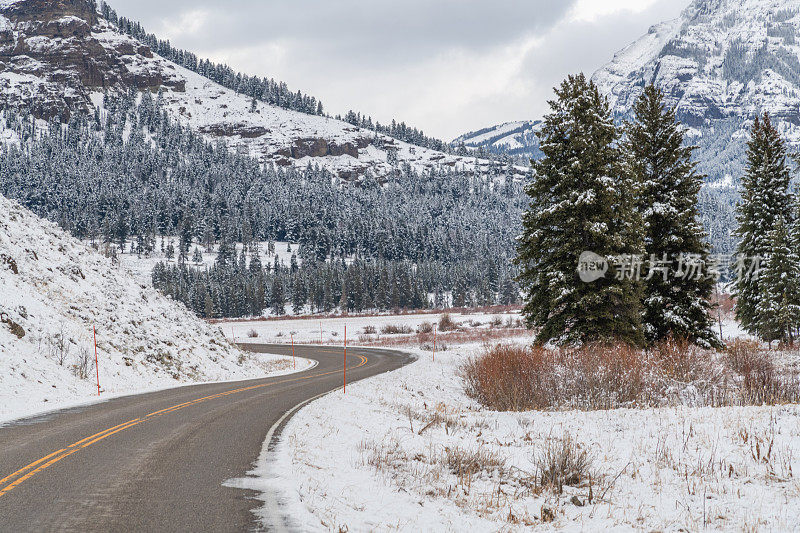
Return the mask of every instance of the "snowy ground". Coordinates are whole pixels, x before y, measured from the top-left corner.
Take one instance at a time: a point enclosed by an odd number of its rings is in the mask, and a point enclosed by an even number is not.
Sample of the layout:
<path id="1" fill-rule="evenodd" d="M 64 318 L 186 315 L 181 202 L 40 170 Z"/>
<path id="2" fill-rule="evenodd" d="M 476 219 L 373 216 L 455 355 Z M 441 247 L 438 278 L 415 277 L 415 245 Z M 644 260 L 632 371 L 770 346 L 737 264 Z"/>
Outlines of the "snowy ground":
<path id="1" fill-rule="evenodd" d="M 437 353 L 435 363 L 428 351 L 411 348 L 420 360 L 402 369 L 358 383 L 317 400 L 300 410 L 289 422 L 275 451 L 264 453 L 254 473 L 263 477 L 252 486 L 280 500 L 281 509 L 293 517 L 295 527 L 311 531 L 420 531 L 511 531 L 537 529 L 594 530 L 686 530 L 777 531 L 798 530 L 800 522 L 800 480 L 792 473 L 800 471 L 800 407 L 793 405 L 776 407 L 621 409 L 607 411 L 499 413 L 484 409 L 465 395 L 458 374 L 461 365 L 483 348 L 474 342 Z M 535 482 L 536 462 L 546 445 L 569 437 L 592 457 L 592 480 L 557 495 Z M 726 333 L 736 330 L 732 324 L 724 324 Z M 276 510 L 263 509 L 263 519 Z M 301 332 L 300 324 L 290 327 Z"/>
<path id="2" fill-rule="evenodd" d="M 11 419 L 97 399 L 93 328 L 97 328 L 99 374 L 103 397 L 199 382 L 248 379 L 284 372 L 291 366 L 291 358 L 245 353 L 234 346 L 217 327 L 200 320 L 183 306 L 163 296 L 55 226 L 36 217 L 19 205 L 0 196 L 0 421 Z"/>
<path id="3" fill-rule="evenodd" d="M 443 313 L 425 313 L 400 315 L 354 316 L 330 318 L 317 318 L 279 319 L 225 322 L 219 324 L 228 338 L 235 338 L 236 342 L 279 343 L 290 343 L 293 337 L 294 342 L 308 343 L 343 344 L 345 326 L 347 331 L 348 344 L 368 343 L 377 344 L 407 338 L 410 342 L 423 325 L 438 325 Z M 493 313 L 473 312 L 475 313 L 452 313 L 448 315 L 463 331 L 491 330 L 493 321 L 499 321 L 504 326 L 510 322 L 516 324 L 520 317 L 519 312 Z M 397 328 L 405 333 L 385 333 L 389 327 Z M 441 333 L 442 338 L 446 338 L 446 333 Z"/>

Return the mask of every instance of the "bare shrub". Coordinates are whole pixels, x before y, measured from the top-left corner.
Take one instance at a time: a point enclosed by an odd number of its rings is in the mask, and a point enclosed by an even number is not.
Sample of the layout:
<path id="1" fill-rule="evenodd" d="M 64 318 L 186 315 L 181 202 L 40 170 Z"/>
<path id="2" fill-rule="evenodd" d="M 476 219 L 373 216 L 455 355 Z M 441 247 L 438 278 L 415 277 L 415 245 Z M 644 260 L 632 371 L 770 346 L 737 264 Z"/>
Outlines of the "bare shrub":
<path id="1" fill-rule="evenodd" d="M 458 324 L 454 321 L 449 313 L 444 313 L 440 318 L 438 325 L 438 330 L 443 332 L 450 331 L 458 330 L 459 328 Z"/>
<path id="2" fill-rule="evenodd" d="M 422 322 L 417 328 L 417 333 L 422 334 L 429 334 L 433 332 L 433 324 L 430 322 Z"/>
<path id="3" fill-rule="evenodd" d="M 565 434 L 562 438 L 548 438 L 542 449 L 534 458 L 540 484 L 544 487 L 548 487 L 560 495 L 563 491 L 563 486 L 580 486 L 593 477 L 592 467 L 593 461 L 587 450 L 573 439 L 569 434 Z"/>
<path id="4" fill-rule="evenodd" d="M 652 349 L 652 353 L 658 362 L 664 375 L 669 378 L 683 382 L 694 382 L 702 379 L 711 380 L 714 376 L 714 367 L 712 358 L 713 352 L 699 348 L 686 340 L 670 338 L 659 343 Z"/>
<path id="5" fill-rule="evenodd" d="M 538 347 L 524 347 L 501 345 L 486 349 L 483 354 L 468 361 L 460 370 L 466 393 L 483 405 L 497 410 L 564 409 L 596 410 L 623 407 L 653 407 L 678 404 L 696 406 L 753 405 L 792 403 L 800 402 L 800 378 L 797 373 L 783 370 L 774 363 L 772 353 L 759 348 L 755 343 L 733 343 L 727 352 L 721 355 L 683 341 L 670 339 L 647 351 L 621 344 L 597 344 L 571 349 L 551 350 Z"/>
<path id="6" fill-rule="evenodd" d="M 465 382 L 466 393 L 480 403 L 500 411 L 523 410 L 538 407 L 542 402 L 542 398 L 537 397 L 537 392 L 534 387 L 533 371 L 537 366 L 542 367 L 541 362 L 545 355 L 545 350 L 538 348 L 516 347 L 504 345 L 498 345 L 477 358 L 470 359 L 462 368 L 461 375 Z"/>
<path id="7" fill-rule="evenodd" d="M 247 336 L 250 338 L 256 338 L 260 335 L 258 333 L 255 329 L 251 329 L 247 332 Z"/>
<path id="8" fill-rule="evenodd" d="M 81 349 L 76 358 L 76 362 L 72 366 L 73 374 L 80 379 L 87 379 L 90 371 L 93 367 L 93 362 L 88 349 Z"/>
<path id="9" fill-rule="evenodd" d="M 757 342 L 748 340 L 737 339 L 729 343 L 726 348 L 723 359 L 727 366 L 737 374 L 744 375 L 751 373 L 757 368 L 769 363 Z"/>
<path id="10" fill-rule="evenodd" d="M 579 349 L 563 350 L 559 356 L 565 363 L 559 364 L 558 359 L 550 370 L 557 375 L 559 371 L 565 371 L 565 384 L 560 395 L 556 396 L 564 406 L 582 409 L 609 409 L 620 406 L 640 403 L 649 405 L 657 402 L 660 386 L 654 378 L 654 366 L 651 358 L 642 350 L 626 345 L 593 344 Z"/>
<path id="11" fill-rule="evenodd" d="M 484 405 L 501 411 L 558 408 L 605 409 L 650 398 L 656 394 L 651 389 L 652 364 L 642 351 L 626 346 L 593 345 L 579 349 L 555 351 L 537 347 L 524 347 L 500 345 L 489 349 L 480 357 L 471 359 L 461 368 L 467 394 Z"/>
<path id="12" fill-rule="evenodd" d="M 401 325 L 385 324 L 381 329 L 381 333 L 386 335 L 397 334 L 409 334 L 414 332 L 409 326 L 405 325 Z"/>
<path id="13" fill-rule="evenodd" d="M 496 315 L 494 316 L 493 316 L 490 322 L 490 327 L 494 328 L 498 328 L 503 326 L 503 320 L 501 316 L 497 315 Z"/>
<path id="14" fill-rule="evenodd" d="M 363 328 L 363 333 L 366 335 L 372 335 L 377 333 L 377 330 L 375 326 L 371 325 L 368 325 Z"/>
<path id="15" fill-rule="evenodd" d="M 69 353 L 69 344 L 64 334 L 62 326 L 61 332 L 48 336 L 46 340 L 48 351 L 48 357 L 52 359 L 60 366 L 64 366 Z"/>
<path id="16" fill-rule="evenodd" d="M 773 362 L 772 355 L 760 348 L 756 342 L 738 340 L 731 343 L 725 353 L 724 360 L 728 367 L 739 376 L 741 389 L 742 403 L 746 405 L 793 403 L 800 401 L 800 380 L 795 372 L 781 372 Z"/>

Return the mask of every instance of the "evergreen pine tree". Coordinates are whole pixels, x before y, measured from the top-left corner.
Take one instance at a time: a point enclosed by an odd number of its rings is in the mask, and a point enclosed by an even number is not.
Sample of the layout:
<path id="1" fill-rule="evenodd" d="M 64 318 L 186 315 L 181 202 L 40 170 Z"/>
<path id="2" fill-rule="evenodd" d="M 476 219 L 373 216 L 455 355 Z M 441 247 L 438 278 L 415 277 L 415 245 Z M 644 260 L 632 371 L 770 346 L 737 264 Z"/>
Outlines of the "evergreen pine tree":
<path id="1" fill-rule="evenodd" d="M 273 314 L 281 316 L 285 314 L 285 295 L 282 281 L 280 276 L 276 276 L 273 280 L 271 291 L 271 303 Z"/>
<path id="2" fill-rule="evenodd" d="M 621 152 L 617 146 L 619 134 L 613 122 L 609 105 L 593 83 L 581 74 L 567 78 L 556 91 L 557 98 L 549 103 L 551 111 L 538 135 L 544 158 L 534 164 L 536 176 L 525 189 L 530 198 L 530 206 L 523 216 L 523 232 L 518 244 L 519 281 L 527 297 L 523 312 L 528 326 L 538 328 L 537 343 L 552 341 L 563 344 L 618 340 L 640 345 L 644 342 L 641 324 L 641 284 L 625 275 L 617 277 L 613 271 L 591 283 L 582 281 L 578 275 L 579 259 L 584 251 L 592 252 L 608 260 L 625 255 L 631 256 L 643 252 L 639 235 L 631 179 L 623 172 Z"/>
<path id="3" fill-rule="evenodd" d="M 684 135 L 675 118 L 674 110 L 665 107 L 663 93 L 652 84 L 647 86 L 634 105 L 635 119 L 626 125 L 626 141 L 624 145 L 628 169 L 638 187 L 638 208 L 644 222 L 645 256 L 651 267 L 644 282 L 643 323 L 646 340 L 652 344 L 670 336 L 685 339 L 705 347 L 720 346 L 720 341 L 714 333 L 709 301 L 716 281 L 704 269 L 709 263 L 709 249 L 704 232 L 699 222 L 697 201 L 703 177 L 697 174 L 691 158 L 694 147 L 684 145 Z M 688 261 L 700 267 L 688 267 Z"/>
<path id="4" fill-rule="evenodd" d="M 774 228 L 770 233 L 771 250 L 762 273 L 761 284 L 764 296 L 757 306 L 757 318 L 756 327 L 759 337 L 769 342 L 773 340 L 794 342 L 794 333 L 800 322 L 800 258 L 792 245 L 788 228 L 782 219 L 778 219 Z"/>
<path id="5" fill-rule="evenodd" d="M 759 313 L 769 305 L 765 301 L 769 294 L 762 282 L 763 278 L 759 270 L 764 267 L 772 248 L 773 231 L 779 219 L 784 225 L 791 209 L 791 196 L 789 192 L 790 171 L 787 165 L 785 145 L 778 132 L 772 125 L 769 116 L 765 114 L 763 119 L 755 118 L 747 153 L 748 160 L 746 173 L 742 181 L 742 201 L 737 210 L 738 227 L 736 233 L 741 238 L 737 250 L 739 266 L 735 282 L 736 304 L 736 316 L 743 328 L 753 334 L 759 334 Z"/>

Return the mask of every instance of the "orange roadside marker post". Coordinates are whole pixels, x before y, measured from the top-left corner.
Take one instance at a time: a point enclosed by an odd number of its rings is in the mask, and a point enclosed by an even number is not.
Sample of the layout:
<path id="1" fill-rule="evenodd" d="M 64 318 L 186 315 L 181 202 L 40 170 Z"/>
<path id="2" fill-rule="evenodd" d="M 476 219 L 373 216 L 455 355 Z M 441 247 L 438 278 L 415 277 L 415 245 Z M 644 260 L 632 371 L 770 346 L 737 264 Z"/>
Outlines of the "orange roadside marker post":
<path id="1" fill-rule="evenodd" d="M 98 396 L 100 396 L 100 388 L 99 375 L 98 354 L 97 349 L 96 332 L 96 328 L 97 327 L 93 326 L 93 335 L 94 341 L 96 370 L 97 386 Z"/>
<path id="2" fill-rule="evenodd" d="M 293 340 L 293 334 L 290 334 L 291 338 L 292 349 L 293 367 L 295 370 L 296 368 L 296 364 L 294 347 Z"/>

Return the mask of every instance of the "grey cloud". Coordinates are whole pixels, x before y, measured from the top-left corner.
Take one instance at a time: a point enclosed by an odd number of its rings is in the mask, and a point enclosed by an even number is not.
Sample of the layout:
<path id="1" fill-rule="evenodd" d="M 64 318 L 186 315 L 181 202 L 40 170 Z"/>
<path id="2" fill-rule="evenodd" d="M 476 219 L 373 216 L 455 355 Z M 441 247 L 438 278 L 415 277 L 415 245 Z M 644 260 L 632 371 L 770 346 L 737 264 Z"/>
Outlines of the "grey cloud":
<path id="1" fill-rule="evenodd" d="M 182 14 L 196 10 L 209 11 L 208 25 L 201 34 L 180 36 L 178 45 L 188 48 L 208 50 L 216 47 L 232 48 L 274 42 L 289 42 L 295 47 L 323 57 L 344 56 L 345 60 L 356 60 L 368 63 L 385 62 L 404 63 L 451 49 L 479 50 L 494 47 L 546 29 L 562 17 L 575 1 L 533 0 L 496 0 L 491 2 L 476 0 L 345 0 L 331 1 L 309 0 L 275 0 L 267 2 L 251 0 L 197 1 L 179 0 L 167 3 L 154 0 L 115 0 L 109 3 L 121 14 L 140 21 L 151 31 L 157 31 L 163 20 L 177 21 Z"/>
<path id="2" fill-rule="evenodd" d="M 327 0 L 214 0 L 108 0 L 120 14 L 142 22 L 149 31 L 174 34 L 173 44 L 213 58 L 230 58 L 233 67 L 252 74 L 271 76 L 288 82 L 291 87 L 321 97 L 330 113 L 341 113 L 354 108 L 385 122 L 395 117 L 443 138 L 451 138 L 466 131 L 509 120 L 540 118 L 552 93 L 550 89 L 568 74 L 582 70 L 589 74 L 610 60 L 614 53 L 646 32 L 649 26 L 676 15 L 690 0 L 660 0 L 641 13 L 620 12 L 588 23 L 564 21 L 577 0 Z M 498 89 L 481 93 L 475 90 L 488 75 L 477 66 L 458 72 L 457 80 L 472 79 L 472 88 L 442 81 L 448 75 L 439 71 L 445 52 L 463 52 L 461 57 L 508 60 L 503 51 L 534 35 L 544 41 L 523 59 L 522 68 L 507 82 L 526 88 L 524 92 Z M 194 11 L 207 12 L 204 26 L 192 33 L 175 28 L 183 16 Z M 266 55 L 276 44 L 285 54 L 279 61 Z M 427 85 L 447 88 L 430 93 L 422 90 Z M 460 90 L 469 97 L 458 98 Z"/>

